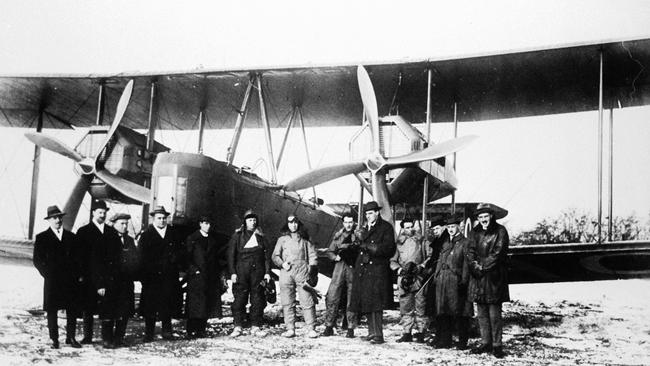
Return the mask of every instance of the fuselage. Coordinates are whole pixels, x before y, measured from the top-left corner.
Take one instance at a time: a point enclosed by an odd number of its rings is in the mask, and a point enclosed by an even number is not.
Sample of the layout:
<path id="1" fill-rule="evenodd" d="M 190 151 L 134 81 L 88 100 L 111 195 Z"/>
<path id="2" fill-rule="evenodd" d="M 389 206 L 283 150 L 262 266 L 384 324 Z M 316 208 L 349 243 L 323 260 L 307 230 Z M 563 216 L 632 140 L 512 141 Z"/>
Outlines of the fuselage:
<path id="1" fill-rule="evenodd" d="M 220 242 L 226 242 L 243 221 L 243 215 L 246 210 L 252 209 L 258 214 L 260 227 L 269 242 L 275 244 L 288 215 L 295 215 L 303 222 L 309 233 L 310 239 L 317 248 L 326 248 L 339 224 L 340 217 L 324 208 L 306 200 L 296 193 L 276 189 L 273 184 L 247 171 L 200 154 L 173 152 L 159 153 L 153 166 L 152 177 L 153 205 L 163 205 L 170 213 L 170 223 L 189 233 L 198 227 L 198 218 L 205 214 L 213 219 L 212 229 Z"/>

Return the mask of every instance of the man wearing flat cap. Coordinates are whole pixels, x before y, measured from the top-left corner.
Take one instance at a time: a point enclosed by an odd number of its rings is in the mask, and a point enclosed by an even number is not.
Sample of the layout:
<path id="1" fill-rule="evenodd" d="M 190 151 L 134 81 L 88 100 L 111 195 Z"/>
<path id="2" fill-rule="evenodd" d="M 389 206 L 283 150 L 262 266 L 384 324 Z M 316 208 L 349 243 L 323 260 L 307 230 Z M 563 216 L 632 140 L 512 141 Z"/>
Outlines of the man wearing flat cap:
<path id="1" fill-rule="evenodd" d="M 59 349 L 57 312 L 62 309 L 66 310 L 66 343 L 76 348 L 82 347 L 75 339 L 76 327 L 76 317 L 79 311 L 75 300 L 78 296 L 80 271 L 74 256 L 74 248 L 76 239 L 73 233 L 63 228 L 62 218 L 65 214 L 56 206 L 49 206 L 45 218 L 51 227 L 36 236 L 34 245 L 33 260 L 34 265 L 44 279 L 43 300 L 43 308 L 47 313 L 47 324 L 50 338 L 52 342 L 52 348 Z"/>
<path id="2" fill-rule="evenodd" d="M 98 312 L 97 308 L 99 300 L 96 287 L 91 276 L 92 260 L 92 252 L 95 247 L 102 248 L 107 245 L 111 231 L 105 223 L 107 215 L 108 208 L 105 202 L 101 200 L 93 200 L 91 204 L 91 221 L 77 230 L 77 246 L 75 250 L 77 259 L 82 272 L 81 291 L 80 305 L 83 312 L 83 328 L 84 336 L 81 342 L 83 344 L 91 344 L 93 336 L 94 316 Z"/>
<path id="3" fill-rule="evenodd" d="M 168 340 L 173 339 L 171 318 L 180 315 L 182 308 L 182 299 L 181 284 L 179 280 L 180 271 L 186 268 L 185 262 L 186 250 L 179 232 L 174 227 L 168 226 L 167 218 L 171 214 L 162 206 L 157 206 L 150 214 L 153 224 L 143 231 L 139 241 L 138 248 L 141 264 L 140 276 L 142 288 L 139 311 L 145 319 L 145 329 L 144 342 L 151 342 L 154 338 L 155 324 L 157 320 L 162 321 L 162 338 Z"/>
<path id="4" fill-rule="evenodd" d="M 124 339 L 128 318 L 134 314 L 134 286 L 133 281 L 137 279 L 138 263 L 137 251 L 134 240 L 128 234 L 127 228 L 130 215 L 122 213 L 117 213 L 110 220 L 113 225 L 105 228 L 107 237 L 103 244 L 94 246 L 92 252 L 92 267 L 91 271 L 93 282 L 100 300 L 98 308 L 99 316 L 102 322 L 101 327 L 102 340 L 104 348 L 117 348 L 124 345 Z"/>
<path id="5" fill-rule="evenodd" d="M 382 319 L 384 309 L 388 309 L 392 305 L 393 299 L 391 272 L 389 262 L 396 250 L 394 229 L 391 224 L 383 220 L 380 215 L 380 207 L 374 200 L 365 204 L 364 210 L 367 222 L 359 231 L 358 236 L 360 240 L 360 252 L 355 264 L 353 283 L 350 305 L 350 310 L 359 313 L 365 313 L 368 319 L 368 336 L 365 338 L 373 344 L 379 344 L 384 343 Z"/>
<path id="6" fill-rule="evenodd" d="M 506 229 L 495 221 L 493 206 L 487 203 L 479 203 L 476 213 L 479 224 L 472 231 L 472 236 L 468 250 L 467 258 L 471 276 L 469 286 L 469 298 L 477 304 L 478 317 L 481 336 L 481 346 L 473 350 L 473 353 L 481 353 L 492 352 L 495 357 L 500 358 L 504 356 L 502 345 L 502 303 L 510 300 L 509 295 L 507 269 L 507 254 L 509 243 L 509 237 Z"/>
<path id="7" fill-rule="evenodd" d="M 231 237 L 227 249 L 228 270 L 231 275 L 232 291 L 235 299 L 231 305 L 234 327 L 230 337 L 237 337 L 242 335 L 242 329 L 246 312 L 246 306 L 250 299 L 251 334 L 260 337 L 266 336 L 266 332 L 261 329 L 264 309 L 266 305 L 266 300 L 264 294 L 264 287 L 259 286 L 263 279 L 267 284 L 270 280 L 271 266 L 271 249 L 259 226 L 258 215 L 250 209 L 243 214 L 243 223 Z"/>

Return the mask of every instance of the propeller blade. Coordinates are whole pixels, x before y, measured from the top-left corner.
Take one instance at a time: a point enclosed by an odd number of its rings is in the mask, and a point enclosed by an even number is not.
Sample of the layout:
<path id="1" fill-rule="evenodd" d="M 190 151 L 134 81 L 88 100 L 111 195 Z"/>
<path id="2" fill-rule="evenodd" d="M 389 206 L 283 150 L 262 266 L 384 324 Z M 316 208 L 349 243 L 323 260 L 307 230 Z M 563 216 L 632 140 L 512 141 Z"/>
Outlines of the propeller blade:
<path id="1" fill-rule="evenodd" d="M 391 168 L 397 166 L 421 162 L 424 161 L 431 160 L 451 154 L 464 148 L 479 137 L 478 136 L 472 135 L 468 135 L 433 145 L 425 149 L 412 152 L 408 154 L 396 157 L 391 157 L 386 159 L 386 166 Z"/>
<path id="2" fill-rule="evenodd" d="M 71 148 L 64 143 L 57 139 L 53 137 L 40 133 L 31 132 L 27 132 L 25 135 L 27 139 L 28 139 L 36 145 L 47 150 L 54 152 L 67 157 L 75 161 L 76 162 L 80 162 L 84 157 L 76 151 Z"/>
<path id="3" fill-rule="evenodd" d="M 98 164 L 98 159 L 102 151 L 103 151 L 115 132 L 120 122 L 124 115 L 131 97 L 133 89 L 133 85 L 134 81 L 130 80 L 127 84 L 122 94 L 118 103 L 117 108 L 113 122 L 110 128 L 102 145 L 97 151 L 95 155 L 95 164 Z"/>
<path id="4" fill-rule="evenodd" d="M 92 180 L 92 176 L 88 175 L 82 175 L 78 180 L 67 200 L 63 210 L 66 214 L 63 218 L 63 227 L 68 230 L 72 230 L 77 217 L 79 209 Z"/>
<path id="5" fill-rule="evenodd" d="M 373 173 L 372 182 L 372 189 L 373 199 L 382 207 L 380 211 L 382 219 L 394 225 L 393 218 L 386 179 L 386 171 L 381 170 Z"/>
<path id="6" fill-rule="evenodd" d="M 106 170 L 100 170 L 95 172 L 96 176 L 110 186 L 125 196 L 137 201 L 144 203 L 150 203 L 151 199 L 151 193 L 150 189 L 122 178 L 111 173 Z"/>
<path id="7" fill-rule="evenodd" d="M 376 97 L 371 81 L 367 72 L 363 66 L 359 65 L 357 69 L 357 74 L 360 93 L 366 116 L 370 126 L 373 145 L 373 151 L 381 154 L 380 148 L 379 131 L 379 122 Z"/>
<path id="8" fill-rule="evenodd" d="M 351 174 L 359 173 L 367 169 L 365 163 L 357 161 L 355 162 L 332 165 L 314 169 L 295 178 L 286 183 L 283 187 L 286 190 L 295 191 L 307 188 L 341 177 Z"/>

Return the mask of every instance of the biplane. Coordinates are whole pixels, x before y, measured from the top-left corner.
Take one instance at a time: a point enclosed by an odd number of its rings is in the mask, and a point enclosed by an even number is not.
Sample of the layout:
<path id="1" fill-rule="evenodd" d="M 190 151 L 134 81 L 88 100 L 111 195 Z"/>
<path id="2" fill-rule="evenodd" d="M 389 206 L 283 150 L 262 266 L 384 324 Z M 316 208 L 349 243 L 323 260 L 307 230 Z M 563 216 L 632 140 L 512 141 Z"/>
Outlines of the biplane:
<path id="1" fill-rule="evenodd" d="M 172 224 L 189 230 L 200 215 L 209 214 L 215 221 L 215 232 L 223 242 L 241 222 L 241 214 L 249 207 L 259 212 L 271 241 L 287 215 L 298 215 L 304 222 L 317 246 L 326 248 L 339 223 L 342 210 L 353 210 L 353 205 L 328 204 L 314 194 L 307 199 L 309 188 L 346 175 L 356 176 L 360 187 L 360 203 L 366 191 L 383 206 L 382 217 L 399 220 L 398 206 L 415 207 L 422 225 L 439 213 L 461 211 L 469 221 L 472 217 L 472 203 L 436 204 L 436 200 L 453 195 L 459 184 L 455 175 L 455 155 L 475 137 L 465 136 L 434 144 L 428 131 L 432 122 L 473 121 L 596 110 L 615 104 L 625 107 L 650 104 L 650 76 L 644 65 L 650 64 L 650 39 L 631 39 L 446 59 L 427 59 L 398 63 L 304 67 L 280 67 L 272 69 L 204 70 L 198 72 L 161 74 L 135 73 L 115 75 L 0 76 L 0 126 L 23 127 L 36 120 L 36 131 L 26 136 L 36 144 L 28 236 L 33 235 L 40 147 L 71 158 L 79 180 L 65 206 L 68 212 L 76 213 L 86 192 L 96 198 L 144 205 L 164 205 L 171 213 Z M 513 282 L 567 281 L 643 277 L 650 275 L 650 243 L 600 243 L 511 248 Z M 316 167 L 283 183 L 276 176 L 289 132 L 296 124 L 304 131 L 305 126 L 357 126 L 371 138 L 363 153 L 346 162 Z M 247 124 L 264 126 L 269 178 L 264 178 L 234 163 L 240 137 Z M 198 152 L 175 152 L 154 141 L 157 129 L 193 129 L 198 127 Z M 202 131 L 211 127 L 234 129 L 231 144 L 223 147 L 225 159 L 219 160 L 202 154 Z M 45 126 L 57 128 L 88 127 L 88 134 L 73 148 L 41 133 Z M 274 151 L 270 130 L 273 116 L 289 116 L 279 152 Z M 402 149 L 386 149 L 392 134 L 402 136 Z M 428 128 L 425 134 L 412 125 L 421 122 Z M 322 270 L 327 274 L 329 266 L 323 262 Z M 113 117 L 110 126 L 103 122 Z"/>

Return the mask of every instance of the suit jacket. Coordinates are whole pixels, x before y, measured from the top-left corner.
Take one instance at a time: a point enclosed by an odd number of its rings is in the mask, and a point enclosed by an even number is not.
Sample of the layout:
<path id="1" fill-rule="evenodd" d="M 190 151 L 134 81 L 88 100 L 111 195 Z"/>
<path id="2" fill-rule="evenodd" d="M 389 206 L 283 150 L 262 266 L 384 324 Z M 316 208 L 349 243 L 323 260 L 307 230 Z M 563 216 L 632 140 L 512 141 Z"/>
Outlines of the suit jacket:
<path id="1" fill-rule="evenodd" d="M 73 233 L 64 229 L 61 242 L 57 237 L 55 233 L 50 228 L 36 235 L 34 247 L 33 262 L 35 267 L 44 278 L 43 301 L 43 309 L 47 311 L 54 311 L 59 309 L 78 310 L 76 305 L 79 295 L 79 285 L 78 280 L 81 273 L 74 255 L 74 248 L 76 245 L 76 239 Z"/>

